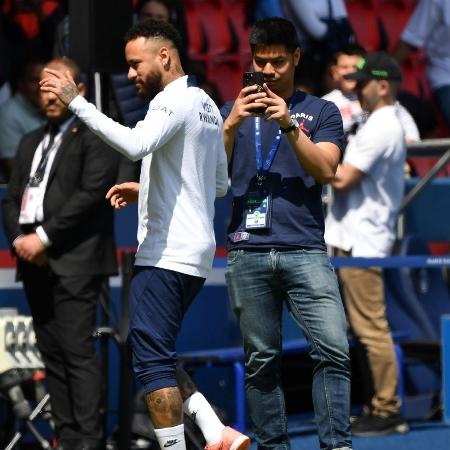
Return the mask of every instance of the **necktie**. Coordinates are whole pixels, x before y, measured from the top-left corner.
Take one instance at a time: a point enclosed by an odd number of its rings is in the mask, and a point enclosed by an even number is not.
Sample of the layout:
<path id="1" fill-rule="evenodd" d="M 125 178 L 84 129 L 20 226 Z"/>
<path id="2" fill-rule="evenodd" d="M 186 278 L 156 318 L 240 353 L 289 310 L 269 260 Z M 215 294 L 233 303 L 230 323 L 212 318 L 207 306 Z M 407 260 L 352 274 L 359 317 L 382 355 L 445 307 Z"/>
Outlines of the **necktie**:
<path id="1" fill-rule="evenodd" d="M 29 185 L 31 187 L 38 187 L 44 178 L 45 170 L 48 160 L 49 153 L 54 143 L 55 138 L 59 131 L 59 125 L 55 124 L 49 123 L 47 127 L 48 138 L 47 143 L 45 147 L 43 146 L 41 159 L 35 172 L 30 178 Z"/>

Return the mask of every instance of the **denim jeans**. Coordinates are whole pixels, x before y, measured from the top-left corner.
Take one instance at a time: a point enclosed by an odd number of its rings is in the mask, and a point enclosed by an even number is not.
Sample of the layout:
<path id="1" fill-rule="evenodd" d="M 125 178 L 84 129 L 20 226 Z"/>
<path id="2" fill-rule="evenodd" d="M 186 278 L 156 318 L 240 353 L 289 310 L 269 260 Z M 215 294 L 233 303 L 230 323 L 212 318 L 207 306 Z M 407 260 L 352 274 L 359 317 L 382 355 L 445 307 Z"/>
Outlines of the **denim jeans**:
<path id="1" fill-rule="evenodd" d="M 281 385 L 281 327 L 283 303 L 287 304 L 290 314 L 303 331 L 311 346 L 311 355 L 314 365 L 312 394 L 321 450 L 352 448 L 349 424 L 350 394 L 350 367 L 345 315 L 337 284 L 337 280 L 326 253 L 319 250 L 286 250 L 267 249 L 267 251 L 255 251 L 237 250 L 229 252 L 226 279 L 231 303 L 240 325 L 246 358 L 245 368 L 246 372 L 245 381 L 247 401 L 259 449 L 289 449 L 284 397 Z"/>

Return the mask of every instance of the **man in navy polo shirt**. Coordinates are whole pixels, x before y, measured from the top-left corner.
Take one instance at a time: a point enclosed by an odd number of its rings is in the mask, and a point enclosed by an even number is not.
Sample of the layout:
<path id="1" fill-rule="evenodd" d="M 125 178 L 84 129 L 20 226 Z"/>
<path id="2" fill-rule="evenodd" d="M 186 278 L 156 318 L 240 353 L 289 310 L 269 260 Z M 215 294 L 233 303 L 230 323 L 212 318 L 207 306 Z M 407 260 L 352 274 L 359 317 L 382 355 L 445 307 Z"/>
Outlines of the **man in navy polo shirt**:
<path id="1" fill-rule="evenodd" d="M 280 377 L 282 308 L 284 303 L 310 343 L 314 369 L 312 393 L 321 449 L 351 449 L 351 440 L 349 428 L 350 374 L 345 315 L 335 275 L 326 252 L 321 195 L 322 185 L 333 179 L 341 154 L 340 148 L 343 136 L 342 121 L 339 111 L 333 103 L 294 90 L 294 71 L 301 57 L 295 30 L 290 21 L 280 18 L 269 18 L 255 23 L 250 36 L 254 70 L 264 74 L 264 91 L 259 93 L 255 85 L 243 88 L 234 103 L 226 104 L 221 111 L 224 118 L 224 140 L 230 167 L 233 198 L 232 218 L 228 231 L 228 265 L 226 277 L 231 303 L 240 323 L 246 357 L 246 395 L 259 449 L 289 449 L 284 399 Z M 265 114 L 255 114 L 255 108 L 264 109 Z"/>

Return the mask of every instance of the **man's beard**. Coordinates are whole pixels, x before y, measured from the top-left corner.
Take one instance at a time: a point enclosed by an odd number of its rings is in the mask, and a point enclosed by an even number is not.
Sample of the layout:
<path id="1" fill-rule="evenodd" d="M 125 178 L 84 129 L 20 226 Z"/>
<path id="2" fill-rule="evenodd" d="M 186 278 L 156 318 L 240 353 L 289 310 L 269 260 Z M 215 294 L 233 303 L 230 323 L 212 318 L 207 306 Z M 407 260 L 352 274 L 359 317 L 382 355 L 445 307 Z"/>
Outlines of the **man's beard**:
<path id="1" fill-rule="evenodd" d="M 148 99 L 152 99 L 161 91 L 163 87 L 162 88 L 161 74 L 157 73 L 153 73 L 145 80 L 145 85 L 141 85 L 141 90 L 137 92 L 138 96 L 143 99 L 147 100 Z"/>

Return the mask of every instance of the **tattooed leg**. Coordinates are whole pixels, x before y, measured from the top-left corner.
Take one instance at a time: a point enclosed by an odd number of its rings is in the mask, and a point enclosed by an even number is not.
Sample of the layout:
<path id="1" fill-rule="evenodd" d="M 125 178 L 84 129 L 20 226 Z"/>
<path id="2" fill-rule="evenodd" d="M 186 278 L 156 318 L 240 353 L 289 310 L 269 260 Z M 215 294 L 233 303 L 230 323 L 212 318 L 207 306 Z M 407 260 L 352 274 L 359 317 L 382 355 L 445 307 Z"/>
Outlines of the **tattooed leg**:
<path id="1" fill-rule="evenodd" d="M 179 389 L 176 387 L 170 387 L 157 390 L 147 394 L 146 398 L 148 410 L 153 424 L 155 428 L 168 428 L 183 424 L 183 417 L 182 400 Z"/>

